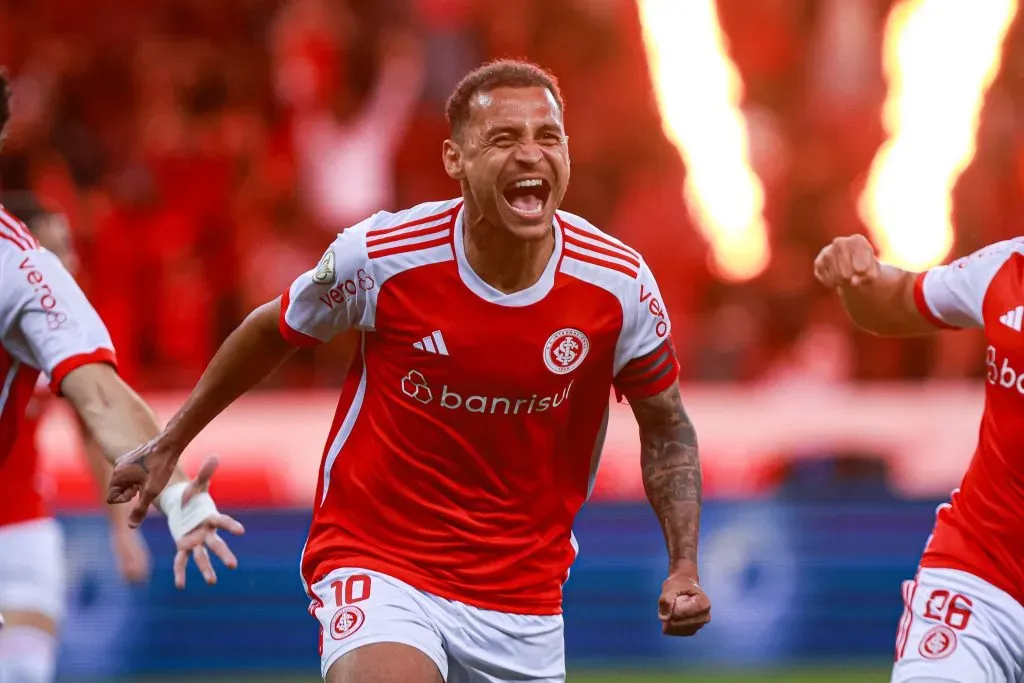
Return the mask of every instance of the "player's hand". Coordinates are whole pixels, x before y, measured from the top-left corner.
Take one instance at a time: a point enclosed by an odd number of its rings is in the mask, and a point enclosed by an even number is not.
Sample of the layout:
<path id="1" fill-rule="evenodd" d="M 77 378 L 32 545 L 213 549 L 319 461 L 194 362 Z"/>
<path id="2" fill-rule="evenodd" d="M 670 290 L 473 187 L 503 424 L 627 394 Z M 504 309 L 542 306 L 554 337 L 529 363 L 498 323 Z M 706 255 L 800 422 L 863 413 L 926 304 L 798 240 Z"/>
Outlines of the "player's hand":
<path id="1" fill-rule="evenodd" d="M 139 530 L 120 526 L 112 530 L 111 543 L 120 574 L 125 581 L 131 583 L 140 583 L 146 581 L 150 574 L 151 560 L 147 545 Z"/>
<path id="2" fill-rule="evenodd" d="M 235 569 L 238 564 L 237 558 L 222 538 L 218 535 L 218 531 L 223 530 L 235 535 L 244 534 L 243 524 L 217 510 L 208 494 L 210 481 L 218 463 L 216 456 L 211 456 L 202 465 L 197 476 L 178 493 L 177 485 L 171 487 L 162 499 L 168 507 L 172 502 L 165 499 L 169 495 L 180 495 L 181 519 L 190 519 L 198 510 L 200 515 L 208 511 L 199 523 L 181 537 L 175 534 L 177 551 L 173 567 L 176 588 L 184 588 L 189 554 L 192 558 L 207 584 L 216 584 L 217 577 L 210 558 L 210 551 L 229 569 Z M 172 535 L 175 525 L 172 521 Z"/>
<path id="3" fill-rule="evenodd" d="M 675 570 L 664 582 L 659 602 L 659 617 L 662 623 L 662 630 L 664 634 L 672 636 L 692 636 L 711 620 L 711 602 L 700 586 L 695 568 Z"/>
<path id="4" fill-rule="evenodd" d="M 870 243 L 863 235 L 856 234 L 837 238 L 820 252 L 814 262 L 814 272 L 817 279 L 824 285 L 830 288 L 861 285 L 870 283 L 880 275 L 881 266 Z"/>
<path id="5" fill-rule="evenodd" d="M 180 455 L 180 451 L 168 447 L 157 438 L 122 456 L 117 461 L 109 482 L 107 502 L 111 504 L 127 503 L 139 495 L 128 517 L 129 526 L 133 528 L 138 527 L 146 517 L 150 506 L 156 499 L 167 484 L 173 473 Z"/>

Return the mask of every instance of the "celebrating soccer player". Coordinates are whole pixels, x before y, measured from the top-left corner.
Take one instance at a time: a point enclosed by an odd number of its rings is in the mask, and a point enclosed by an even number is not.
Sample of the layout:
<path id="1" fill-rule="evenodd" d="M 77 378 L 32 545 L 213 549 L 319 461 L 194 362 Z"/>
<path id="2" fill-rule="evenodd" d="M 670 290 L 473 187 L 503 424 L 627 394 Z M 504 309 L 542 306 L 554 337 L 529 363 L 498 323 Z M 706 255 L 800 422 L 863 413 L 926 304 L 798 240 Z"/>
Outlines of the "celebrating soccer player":
<path id="1" fill-rule="evenodd" d="M 821 252 L 814 265 L 817 278 L 828 287 L 836 287 L 849 315 L 861 328 L 883 335 L 916 335 L 944 328 L 983 328 L 988 345 L 986 398 L 976 451 L 959 489 L 953 492 L 951 501 L 939 508 L 933 533 L 927 542 L 916 579 L 903 583 L 905 609 L 897 635 L 893 683 L 940 681 L 963 683 L 1019 681 L 1024 673 L 1024 421 L 1024 341 L 1022 323 L 1024 296 L 1024 237 L 997 243 L 952 263 L 915 274 L 879 262 L 866 238 L 857 235 L 839 238 Z"/>
<path id="2" fill-rule="evenodd" d="M 26 465 L 13 460 L 33 451 L 14 447 L 27 428 L 25 412 L 43 372 L 51 390 L 68 398 L 88 432 L 110 463 L 160 432 L 150 408 L 116 375 L 114 351 L 107 330 L 75 282 L 54 253 L 42 247 L 25 225 L 0 206 L 0 468 L 0 478 Z M 59 600 L 50 579 L 60 575 L 58 566 L 24 576 L 24 562 L 57 549 L 26 548 L 23 543 L 55 543 L 52 533 L 27 534 L 0 533 L 0 600 L 9 608 L 7 626 L 0 636 L 0 679 L 44 683 L 52 678 L 53 637 Z M 221 529 L 241 534 L 241 524 L 218 511 L 206 490 L 217 461 L 209 459 L 191 483 L 178 468 L 164 472 L 172 483 L 156 502 L 166 515 L 179 551 L 174 564 L 176 583 L 183 586 L 187 559 L 190 553 L 209 583 L 216 580 L 207 547 L 232 567 L 237 561 L 217 531 Z M 5 74 L 0 70 L 0 137 L 10 116 L 10 94 Z M 25 502 L 5 495 L 0 501 L 0 520 L 27 512 L 16 508 Z M 32 615 L 43 610 L 44 620 Z"/>
<path id="3" fill-rule="evenodd" d="M 669 320 L 651 272 L 636 252 L 577 216 L 558 210 L 571 175 L 562 98 L 553 76 L 528 62 L 502 61 L 483 66 L 462 79 L 447 103 L 452 138 L 443 142 L 443 167 L 461 185 L 461 197 L 392 213 L 382 211 L 343 231 L 312 269 L 298 276 L 285 295 L 255 310 L 221 347 L 190 397 L 160 435 L 119 462 L 112 479 L 110 501 L 125 501 L 142 490 L 132 518 L 139 523 L 185 447 L 216 415 L 285 360 L 297 346 L 314 346 L 352 328 L 361 332 L 360 350 L 348 374 L 324 452 L 302 572 L 321 631 L 321 671 L 328 682 L 563 681 L 565 676 L 561 586 L 577 553 L 571 524 L 592 489 L 608 414 L 611 388 L 628 399 L 640 427 L 642 479 L 667 541 L 669 565 L 657 610 L 667 635 L 692 635 L 710 620 L 710 603 L 699 585 L 697 565 L 701 472 L 694 429 L 682 407 Z"/>

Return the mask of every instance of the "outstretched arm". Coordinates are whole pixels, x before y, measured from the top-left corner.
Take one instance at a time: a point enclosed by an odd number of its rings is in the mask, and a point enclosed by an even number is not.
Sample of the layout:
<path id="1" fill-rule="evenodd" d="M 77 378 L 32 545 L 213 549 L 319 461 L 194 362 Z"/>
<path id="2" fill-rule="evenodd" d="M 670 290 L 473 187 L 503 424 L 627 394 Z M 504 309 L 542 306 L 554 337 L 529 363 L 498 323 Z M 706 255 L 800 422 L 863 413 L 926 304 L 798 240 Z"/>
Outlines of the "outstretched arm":
<path id="1" fill-rule="evenodd" d="M 642 476 L 646 493 L 662 528 L 669 556 L 669 577 L 664 584 L 659 609 L 665 633 L 671 635 L 691 635 L 710 620 L 710 603 L 700 587 L 697 560 L 702 499 L 702 475 L 695 430 L 683 407 L 678 385 L 674 384 L 667 389 L 650 397 L 629 399 L 640 432 Z"/>
<path id="2" fill-rule="evenodd" d="M 125 383 L 119 378 L 112 367 L 104 363 L 88 363 L 69 372 L 60 383 L 61 391 L 74 407 L 89 435 L 98 445 L 108 462 L 116 462 L 120 454 L 138 447 L 160 432 L 155 416 L 144 401 Z M 234 568 L 238 562 L 225 543 L 215 532 L 222 530 L 237 534 L 243 533 L 242 525 L 228 516 L 220 513 L 207 492 L 210 478 L 216 466 L 216 459 L 210 458 L 194 481 L 190 481 L 180 469 L 172 466 L 167 474 L 175 485 L 158 501 L 154 501 L 167 517 L 178 551 L 175 563 L 175 582 L 180 587 L 184 586 L 187 557 L 191 554 L 207 582 L 214 584 L 216 577 L 207 549 L 212 550 L 227 566 Z"/>
<path id="3" fill-rule="evenodd" d="M 129 521 L 134 527 L 142 522 L 150 505 L 169 482 L 173 483 L 178 476 L 175 466 L 185 448 L 212 420 L 234 401 L 259 383 L 293 353 L 295 347 L 284 339 L 278 327 L 282 301 L 278 299 L 256 309 L 222 344 L 191 394 L 163 431 L 147 432 L 142 444 L 120 459 L 111 480 L 108 503 L 128 502 L 140 491 L 139 499 L 130 514 Z"/>
<path id="4" fill-rule="evenodd" d="M 936 326 L 922 315 L 915 300 L 915 284 L 918 274 L 882 263 L 878 260 L 870 243 L 861 234 L 838 238 L 820 252 L 814 264 L 815 275 L 823 285 L 836 289 L 845 308 L 853 322 L 866 331 L 883 336 L 910 336 L 926 334 L 937 330 Z"/>
<path id="5" fill-rule="evenodd" d="M 922 334 L 945 328 L 960 329 L 985 326 L 984 302 L 992 281 L 1014 254 L 1024 253 L 1024 237 L 991 244 L 946 265 L 935 266 L 922 273 L 907 271 L 879 262 L 870 243 L 861 234 L 836 239 L 821 251 L 814 264 L 815 275 L 824 285 L 836 288 L 849 315 L 863 329 L 881 335 L 905 336 Z"/>
<path id="6" fill-rule="evenodd" d="M 120 456 L 147 442 L 161 432 L 156 418 L 146 403 L 120 378 L 112 367 L 104 363 L 90 363 L 71 371 L 61 382 L 60 389 L 65 398 L 72 404 L 84 429 L 86 436 L 94 441 L 107 462 L 114 464 Z M 169 476 L 174 483 L 187 481 L 187 477 L 179 468 L 175 468 Z"/>
<path id="7" fill-rule="evenodd" d="M 107 486 L 112 469 L 111 465 L 103 451 L 93 438 L 88 433 L 88 429 L 78 417 L 79 428 L 88 465 L 98 491 L 102 492 L 103 505 L 106 510 L 110 526 L 112 545 L 121 575 L 127 582 L 143 582 L 150 574 L 150 557 L 146 543 L 139 530 L 130 528 L 128 524 L 128 507 L 121 505 L 109 505 L 105 503 Z"/>

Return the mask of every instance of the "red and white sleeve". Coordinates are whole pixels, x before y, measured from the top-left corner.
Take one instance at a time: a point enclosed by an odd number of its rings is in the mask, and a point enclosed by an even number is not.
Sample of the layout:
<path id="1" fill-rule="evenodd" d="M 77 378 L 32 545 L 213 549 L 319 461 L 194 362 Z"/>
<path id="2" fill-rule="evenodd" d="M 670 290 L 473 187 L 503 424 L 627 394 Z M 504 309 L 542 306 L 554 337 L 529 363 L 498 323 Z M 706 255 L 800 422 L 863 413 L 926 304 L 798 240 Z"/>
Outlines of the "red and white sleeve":
<path id="1" fill-rule="evenodd" d="M 298 276 L 283 294 L 279 327 L 283 338 L 298 346 L 314 346 L 328 341 L 341 332 L 354 327 L 366 327 L 369 323 L 372 303 L 375 299 L 377 285 L 367 253 L 365 235 L 373 217 L 341 233 L 323 255 L 315 267 Z"/>
<path id="2" fill-rule="evenodd" d="M 616 348 L 614 367 L 614 386 L 618 396 L 641 398 L 654 395 L 668 388 L 678 381 L 680 367 L 671 338 L 671 324 L 654 277 L 646 264 L 642 262 L 639 275 L 632 285 L 623 304 L 623 328 Z"/>
<path id="3" fill-rule="evenodd" d="M 33 247 L 22 250 L 7 248 L 0 250 L 0 336 L 9 350 L 21 352 L 25 360 L 45 373 L 54 392 L 59 393 L 60 384 L 68 373 L 84 365 L 100 362 L 116 367 L 116 355 L 106 327 L 73 278 L 51 252 Z"/>
<path id="4" fill-rule="evenodd" d="M 1012 254 L 1024 248 L 1024 239 L 1019 238 L 992 244 L 971 254 L 956 260 L 947 265 L 937 266 L 916 276 L 914 288 L 914 299 L 920 314 L 937 327 L 958 329 L 983 326 L 983 303 L 989 286 L 996 274 Z"/>

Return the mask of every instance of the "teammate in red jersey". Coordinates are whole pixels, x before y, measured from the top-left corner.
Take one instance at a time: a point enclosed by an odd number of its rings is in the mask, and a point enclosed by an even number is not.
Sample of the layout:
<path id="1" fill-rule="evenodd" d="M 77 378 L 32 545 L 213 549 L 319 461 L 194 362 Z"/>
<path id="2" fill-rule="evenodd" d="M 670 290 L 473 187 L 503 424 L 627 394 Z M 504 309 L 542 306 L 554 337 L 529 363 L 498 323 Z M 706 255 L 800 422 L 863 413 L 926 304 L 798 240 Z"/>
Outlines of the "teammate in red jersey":
<path id="1" fill-rule="evenodd" d="M 0 682 L 9 672 L 16 671 L 32 680 L 52 681 L 56 663 L 56 640 L 64 611 L 65 568 L 63 533 L 48 509 L 37 447 L 37 427 L 52 396 L 44 382 L 39 382 L 27 406 L 11 451 L 5 463 L 0 466 L 0 609 L 5 612 L 10 629 L 0 636 Z M 47 210 L 27 193 L 3 196 L 5 208 L 20 219 L 44 248 L 56 256 L 72 275 L 76 272 L 77 256 L 71 241 L 66 219 L 62 215 Z M 122 506 L 108 506 L 113 552 L 123 577 L 130 582 L 143 581 L 149 574 L 149 554 L 141 534 L 128 526 L 126 509 Z M 105 490 L 111 467 L 94 441 L 84 434 L 90 469 L 101 489 Z"/>
<path id="2" fill-rule="evenodd" d="M 837 289 L 851 318 L 865 330 L 886 335 L 917 335 L 938 329 L 983 328 L 987 342 L 986 363 L 988 369 L 985 404 L 976 451 L 959 489 L 953 492 L 951 501 L 939 508 L 933 533 L 927 542 L 916 579 L 903 583 L 905 610 L 897 635 L 893 682 L 950 681 L 961 683 L 989 683 L 1024 680 L 1024 422 L 1021 417 L 1024 407 L 1024 238 L 997 243 L 952 263 L 921 273 L 907 272 L 879 262 L 866 238 L 857 236 L 839 238 L 821 252 L 814 265 L 818 280 Z"/>
<path id="3" fill-rule="evenodd" d="M 223 409 L 277 367 L 298 346 L 314 346 L 352 328 L 361 332 L 361 348 L 348 374 L 324 453 L 310 533 L 302 557 L 302 574 L 312 602 L 310 611 L 321 622 L 321 673 L 330 681 L 563 681 L 565 676 L 561 591 L 576 552 L 571 526 L 593 485 L 612 389 L 628 397 L 641 430 L 643 482 L 666 535 L 670 564 L 658 609 L 667 635 L 691 635 L 710 619 L 710 603 L 698 584 L 697 555 L 701 478 L 695 433 L 682 407 L 669 322 L 654 280 L 639 254 L 578 217 L 558 210 L 570 175 L 561 93 L 551 75 L 528 63 L 505 61 L 483 66 L 463 78 L 448 103 L 451 138 L 442 145 L 445 170 L 462 185 L 462 198 L 376 214 L 342 232 L 314 268 L 298 277 L 282 297 L 255 310 L 221 347 L 189 399 L 160 436 L 120 462 L 112 479 L 111 500 L 122 500 L 143 489 L 133 518 L 139 522 L 183 448 Z"/>
<path id="4" fill-rule="evenodd" d="M 107 330 L 75 282 L 53 253 L 40 247 L 39 242 L 19 220 L 0 207 L 0 466 L 8 461 L 25 424 L 25 413 L 41 373 L 46 376 L 51 390 L 66 397 L 109 462 L 159 434 L 159 426 L 147 405 L 117 376 L 114 351 Z M 217 462 L 210 458 L 192 482 L 178 468 L 169 473 L 172 483 L 157 502 L 168 518 L 170 529 L 179 550 L 175 562 L 175 581 L 183 586 L 187 556 L 191 554 L 209 582 L 215 579 L 207 547 L 232 567 L 237 561 L 216 531 L 222 529 L 241 534 L 241 524 L 218 512 L 206 489 Z M 44 683 L 48 674 L 43 667 L 23 667 L 19 661 L 1 660 L 0 679 Z M 10 115 L 10 96 L 6 76 L 0 70 L 0 141 Z M 0 638 L 13 638 L 14 624 L 10 622 Z M 8 501 L 0 498 L 0 507 L 6 508 Z M 2 575 L 5 588 L 11 578 Z"/>

